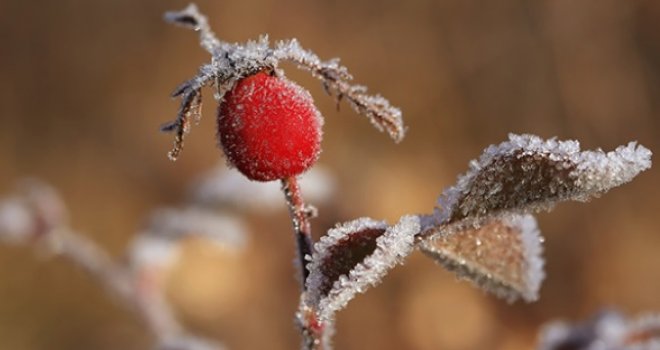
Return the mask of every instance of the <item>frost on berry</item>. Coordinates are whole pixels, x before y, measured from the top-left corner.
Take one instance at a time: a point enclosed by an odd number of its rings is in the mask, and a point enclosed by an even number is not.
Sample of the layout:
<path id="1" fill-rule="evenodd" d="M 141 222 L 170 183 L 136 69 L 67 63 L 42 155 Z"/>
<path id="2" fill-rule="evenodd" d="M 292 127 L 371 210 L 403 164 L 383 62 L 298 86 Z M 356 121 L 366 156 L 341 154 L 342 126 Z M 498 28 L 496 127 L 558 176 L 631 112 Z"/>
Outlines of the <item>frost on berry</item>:
<path id="1" fill-rule="evenodd" d="M 554 321 L 544 326 L 540 333 L 537 350 L 588 350 L 592 349 L 615 350 L 627 350 L 660 349 L 660 314 L 645 314 L 629 319 L 619 312 L 613 311 L 602 311 L 586 322 L 574 324 L 562 321 Z"/>
<path id="2" fill-rule="evenodd" d="M 307 291 L 305 303 L 317 311 L 319 319 L 325 321 L 332 320 L 336 312 L 340 310 L 358 293 L 362 293 L 371 286 L 378 284 L 387 273 L 413 251 L 414 237 L 420 230 L 419 218 L 415 216 L 403 216 L 395 226 L 387 226 L 385 222 L 364 218 L 342 224 L 330 230 L 314 247 L 314 252 L 308 265 L 310 273 L 306 283 Z"/>
<path id="3" fill-rule="evenodd" d="M 399 109 L 390 105 L 389 101 L 378 95 L 369 95 L 365 87 L 351 84 L 352 77 L 345 67 L 341 66 L 338 59 L 322 61 L 313 53 L 300 47 L 295 39 L 278 42 L 274 48 L 270 47 L 267 36 L 262 36 L 256 41 L 249 41 L 245 44 L 229 43 L 219 40 L 211 30 L 206 17 L 200 13 L 195 5 L 190 5 L 182 11 L 166 13 L 165 18 L 169 22 L 197 31 L 200 36 L 200 45 L 212 55 L 211 62 L 200 67 L 197 75 L 177 87 L 171 96 L 181 98 L 181 103 L 175 120 L 162 126 L 162 131 L 175 133 L 174 147 L 169 154 L 170 159 L 175 161 L 182 149 L 185 135 L 189 132 L 191 119 L 199 119 L 202 99 L 201 89 L 206 86 L 215 86 L 215 99 L 222 105 L 226 102 L 226 95 L 233 93 L 235 88 L 245 79 L 265 71 L 270 72 L 279 72 L 278 67 L 280 61 L 290 61 L 300 68 L 308 71 L 315 77 L 321 80 L 326 91 L 335 97 L 337 102 L 346 99 L 357 112 L 368 117 L 377 129 L 387 132 L 397 142 L 403 138 L 405 130 Z M 305 91 L 302 96 L 308 96 Z"/>
<path id="4" fill-rule="evenodd" d="M 436 218 L 439 223 L 446 224 L 457 223 L 461 221 L 472 221 L 506 212 L 528 213 L 551 208 L 556 203 L 569 200 L 586 201 L 592 197 L 596 197 L 612 188 L 628 182 L 641 172 L 651 167 L 651 152 L 644 147 L 633 142 L 607 153 L 600 150 L 590 151 L 580 151 L 578 141 L 559 141 L 555 139 L 544 140 L 534 135 L 515 135 L 511 134 L 508 141 L 488 147 L 479 159 L 470 162 L 470 169 L 466 174 L 459 177 L 457 184 L 444 192 L 439 200 Z"/>
<path id="5" fill-rule="evenodd" d="M 299 175 L 315 163 L 320 154 L 320 150 L 322 118 L 315 106 L 311 96 L 306 90 L 282 76 L 272 75 L 261 72 L 240 80 L 225 96 L 218 113 L 218 134 L 220 142 L 229 162 L 251 180 L 268 181 Z"/>
<path id="6" fill-rule="evenodd" d="M 543 239 L 540 235 L 535 219 L 530 215 L 512 215 L 506 217 L 490 219 L 477 228 L 469 228 L 446 235 L 436 235 L 430 239 L 422 241 L 419 246 L 420 250 L 450 271 L 456 273 L 459 278 L 469 280 L 483 289 L 511 302 L 519 298 L 529 302 L 538 300 L 538 292 L 545 275 L 543 270 L 542 245 Z"/>

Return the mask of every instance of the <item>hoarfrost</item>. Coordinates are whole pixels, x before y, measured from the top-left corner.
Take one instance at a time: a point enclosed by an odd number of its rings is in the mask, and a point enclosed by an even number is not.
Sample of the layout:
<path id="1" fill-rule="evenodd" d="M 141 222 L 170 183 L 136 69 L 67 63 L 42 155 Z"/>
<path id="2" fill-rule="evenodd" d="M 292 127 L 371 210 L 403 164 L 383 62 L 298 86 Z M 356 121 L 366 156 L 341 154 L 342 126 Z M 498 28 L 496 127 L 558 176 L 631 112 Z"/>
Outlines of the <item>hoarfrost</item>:
<path id="1" fill-rule="evenodd" d="M 352 78 L 345 67 L 341 66 L 338 59 L 322 61 L 312 52 L 302 48 L 295 39 L 278 42 L 272 49 L 267 36 L 261 36 L 258 41 L 249 41 L 245 44 L 229 43 L 219 40 L 210 28 L 207 18 L 201 14 L 193 3 L 181 11 L 166 13 L 164 20 L 197 31 L 200 36 L 200 45 L 212 55 L 211 62 L 200 67 L 197 75 L 177 87 L 172 94 L 173 97 L 181 97 L 181 104 L 175 119 L 161 127 L 162 131 L 175 133 L 174 145 L 168 156 L 172 160 L 176 160 L 182 149 L 185 135 L 190 131 L 190 119 L 198 120 L 201 116 L 201 89 L 206 86 L 214 85 L 216 89 L 215 99 L 222 104 L 224 95 L 233 88 L 240 79 L 254 74 L 260 71 L 268 71 L 283 74 L 278 69 L 279 62 L 283 60 L 294 62 L 299 68 L 307 70 L 315 77 L 321 80 L 326 91 L 335 97 L 338 102 L 345 98 L 359 114 L 366 115 L 378 130 L 385 131 L 398 143 L 403 138 L 405 131 L 401 111 L 397 108 L 390 105 L 389 101 L 378 95 L 368 95 L 365 87 L 348 83 Z"/>
<path id="2" fill-rule="evenodd" d="M 368 287 L 378 284 L 387 272 L 402 261 L 412 251 L 415 235 L 420 231 L 420 219 L 416 216 L 403 216 L 395 226 L 388 227 L 384 222 L 364 218 L 349 222 L 332 229 L 314 246 L 315 251 L 308 266 L 310 273 L 307 283 L 307 292 L 305 303 L 315 309 L 321 321 L 333 320 L 335 313 L 343 308 L 356 294 L 365 292 Z"/>
<path id="3" fill-rule="evenodd" d="M 480 158 L 471 162 L 469 171 L 458 179 L 457 185 L 446 190 L 440 198 L 436 212 L 437 223 L 448 224 L 467 219 L 478 219 L 508 211 L 525 213 L 548 209 L 558 202 L 570 200 L 585 201 L 629 181 L 642 171 L 649 169 L 651 165 L 651 151 L 633 142 L 608 153 L 598 150 L 581 152 L 577 141 L 558 141 L 554 139 L 544 140 L 534 135 L 519 135 L 509 134 L 509 141 L 488 147 Z"/>
<path id="4" fill-rule="evenodd" d="M 532 215 L 515 215 L 491 219 L 478 228 L 469 228 L 446 235 L 441 233 L 421 241 L 418 246 L 420 250 L 450 271 L 456 273 L 459 278 L 469 280 L 479 287 L 511 302 L 521 298 L 528 302 L 537 300 L 541 283 L 545 276 L 543 268 L 542 247 L 543 240 L 537 227 L 536 221 Z"/>

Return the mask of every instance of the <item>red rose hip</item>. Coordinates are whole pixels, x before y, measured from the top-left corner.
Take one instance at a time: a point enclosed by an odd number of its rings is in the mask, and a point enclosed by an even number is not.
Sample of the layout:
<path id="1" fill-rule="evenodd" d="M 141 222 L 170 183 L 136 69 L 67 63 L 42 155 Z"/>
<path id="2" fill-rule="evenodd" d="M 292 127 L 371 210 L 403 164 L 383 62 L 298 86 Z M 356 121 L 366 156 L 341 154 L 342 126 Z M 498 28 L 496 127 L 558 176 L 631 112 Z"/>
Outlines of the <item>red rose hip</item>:
<path id="1" fill-rule="evenodd" d="M 308 91 L 286 78 L 264 72 L 260 72 L 242 79 L 225 95 L 218 112 L 218 136 L 222 147 L 230 163 L 251 180 L 268 181 L 295 176 L 305 171 L 318 159 L 320 152 L 322 118 L 314 104 L 311 96 Z"/>

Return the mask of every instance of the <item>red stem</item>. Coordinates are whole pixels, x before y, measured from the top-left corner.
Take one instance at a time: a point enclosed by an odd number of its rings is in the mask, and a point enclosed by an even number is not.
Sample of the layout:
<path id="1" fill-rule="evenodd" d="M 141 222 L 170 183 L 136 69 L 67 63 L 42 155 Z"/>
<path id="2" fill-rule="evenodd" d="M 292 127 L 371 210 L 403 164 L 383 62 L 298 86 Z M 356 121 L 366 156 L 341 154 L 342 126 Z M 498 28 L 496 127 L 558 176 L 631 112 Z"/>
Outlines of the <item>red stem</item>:
<path id="1" fill-rule="evenodd" d="M 305 203 L 296 177 L 289 177 L 282 180 L 282 189 L 284 193 L 289 210 L 293 226 L 295 238 L 297 243 L 299 269 L 301 273 L 301 287 L 303 291 L 302 298 L 306 290 L 306 280 L 309 274 L 305 257 L 312 255 L 313 247 L 311 232 L 311 226 L 309 221 L 311 214 L 309 208 Z M 305 309 L 298 314 L 298 321 L 300 325 L 303 339 L 304 348 L 310 350 L 323 350 L 324 326 L 319 323 L 315 316 L 315 310 Z"/>
<path id="2" fill-rule="evenodd" d="M 311 233 L 311 226 L 309 220 L 309 212 L 302 196 L 299 184 L 295 176 L 282 179 L 282 189 L 285 195 L 291 218 L 294 230 L 295 237 L 297 244 L 299 266 L 301 273 L 301 286 L 304 292 L 306 288 L 305 283 L 309 273 L 306 267 L 307 263 L 305 259 L 307 255 L 311 256 L 313 247 Z"/>

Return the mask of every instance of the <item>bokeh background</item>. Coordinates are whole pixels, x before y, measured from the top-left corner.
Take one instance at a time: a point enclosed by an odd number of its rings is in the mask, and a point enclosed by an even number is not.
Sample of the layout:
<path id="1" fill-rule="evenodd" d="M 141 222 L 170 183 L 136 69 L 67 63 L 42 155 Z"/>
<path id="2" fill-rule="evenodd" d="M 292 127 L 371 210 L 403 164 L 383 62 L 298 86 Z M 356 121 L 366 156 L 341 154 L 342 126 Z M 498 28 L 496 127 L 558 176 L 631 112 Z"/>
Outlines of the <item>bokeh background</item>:
<path id="1" fill-rule="evenodd" d="M 338 113 L 315 80 L 285 64 L 287 75 L 310 89 L 326 119 L 322 164 L 334 172 L 338 186 L 333 202 L 320 206 L 321 218 L 314 222 L 315 233 L 324 232 L 336 222 L 366 216 L 394 221 L 404 213 L 431 211 L 437 196 L 486 145 L 502 141 L 512 132 L 581 140 L 583 147 L 607 149 L 635 139 L 656 152 L 660 145 L 660 1 L 584 0 L 501 1 L 449 0 L 363 1 L 242 0 L 198 2 L 221 39 L 242 42 L 268 32 L 273 40 L 294 37 L 324 58 L 340 57 L 358 80 L 402 108 L 409 129 L 406 140 L 397 146 L 346 105 Z M 214 104 L 207 91 L 202 124 L 193 130 L 180 161 L 173 163 L 165 157 L 173 138 L 157 131 L 159 125 L 173 117 L 179 104 L 167 95 L 208 59 L 193 33 L 163 23 L 163 11 L 185 7 L 186 1 L 93 1 L 69 0 L 38 2 L 3 0 L 0 5 L 0 194 L 10 192 L 16 181 L 28 175 L 40 177 L 56 186 L 70 206 L 74 226 L 118 258 L 153 206 L 177 204 L 185 196 L 187 183 L 223 159 L 214 139 Z M 510 305 L 459 281 L 418 253 L 390 274 L 382 285 L 357 298 L 338 316 L 337 349 L 531 349 L 539 326 L 552 318 L 581 319 L 607 306 L 631 313 L 660 310 L 660 222 L 660 173 L 654 168 L 632 182 L 587 205 L 568 203 L 538 217 L 546 240 L 547 274 L 539 303 Z M 225 254 L 194 243 L 171 273 L 169 295 L 185 323 L 198 333 L 224 341 L 231 349 L 296 349 L 300 343 L 292 319 L 298 295 L 288 214 L 283 204 L 278 212 L 259 215 L 236 212 L 249 222 L 252 233 L 244 254 Z M 0 247 L 0 349 L 145 349 L 151 342 L 141 322 L 110 300 L 87 275 L 61 259 L 45 259 L 27 247 Z"/>

